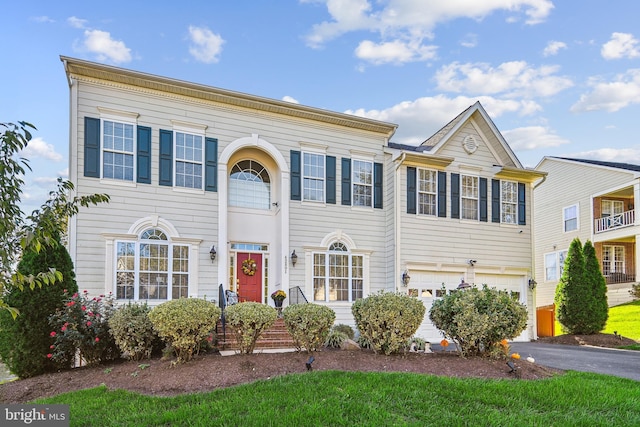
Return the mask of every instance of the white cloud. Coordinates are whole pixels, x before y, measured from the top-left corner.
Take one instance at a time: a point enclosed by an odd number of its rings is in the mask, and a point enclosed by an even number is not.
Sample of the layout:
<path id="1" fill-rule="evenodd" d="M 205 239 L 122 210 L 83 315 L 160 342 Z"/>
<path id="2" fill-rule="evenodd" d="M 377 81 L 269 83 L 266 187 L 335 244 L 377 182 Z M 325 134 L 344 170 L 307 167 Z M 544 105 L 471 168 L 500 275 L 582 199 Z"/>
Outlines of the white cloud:
<path id="1" fill-rule="evenodd" d="M 63 156 L 55 151 L 55 149 L 53 145 L 45 142 L 42 138 L 37 137 L 29 141 L 26 147 L 21 151 L 21 155 L 27 159 L 42 158 L 56 162 L 63 160 Z"/>
<path id="2" fill-rule="evenodd" d="M 583 94 L 577 102 L 569 109 L 573 112 L 580 112 L 604 110 L 610 112 L 614 112 L 630 105 L 640 103 L 640 69 L 631 69 L 624 74 L 616 76 L 616 80 L 609 82 L 603 82 L 593 78 L 589 84 L 594 88 L 590 93 Z"/>
<path id="3" fill-rule="evenodd" d="M 542 109 L 536 102 L 526 101 L 502 100 L 485 96 L 477 98 L 472 98 L 461 96 L 450 98 L 443 95 L 433 97 L 424 97 L 411 101 L 405 101 L 382 110 L 369 110 L 359 109 L 346 111 L 345 113 L 394 123 L 399 125 L 396 133 L 393 138 L 394 142 L 412 145 L 417 145 L 432 135 L 463 111 L 479 100 L 487 112 L 493 119 L 508 113 L 523 115 L 529 115 Z"/>
<path id="4" fill-rule="evenodd" d="M 299 104 L 299 101 L 294 98 L 290 96 L 284 96 L 282 99 L 283 101 L 292 103 L 297 104 Z"/>
<path id="5" fill-rule="evenodd" d="M 639 42 L 638 39 L 634 38 L 632 34 L 614 32 L 611 37 L 611 40 L 606 43 L 602 46 L 601 53 L 602 57 L 608 60 L 624 58 L 635 58 L 640 56 L 640 51 L 637 46 Z"/>
<path id="6" fill-rule="evenodd" d="M 78 29 L 83 29 L 87 28 L 87 20 L 78 18 L 74 16 L 67 18 L 67 23 L 71 26 Z"/>
<path id="7" fill-rule="evenodd" d="M 560 50 L 563 49 L 567 49 L 567 44 L 563 42 L 557 41 L 550 41 L 547 45 L 543 51 L 543 54 L 545 57 L 557 55 Z"/>
<path id="8" fill-rule="evenodd" d="M 513 150 L 518 151 L 524 151 L 542 148 L 557 147 L 557 146 L 570 143 L 570 141 L 559 136 L 549 129 L 542 126 L 529 126 L 503 131 L 501 132 L 505 139 Z"/>
<path id="9" fill-rule="evenodd" d="M 460 42 L 460 45 L 467 48 L 472 48 L 476 47 L 478 43 L 477 36 L 478 35 L 474 34 L 470 33 L 471 34 L 467 34 Z"/>
<path id="10" fill-rule="evenodd" d="M 130 49 L 126 47 L 124 42 L 112 39 L 111 35 L 109 32 L 98 30 L 85 30 L 84 34 L 85 38 L 83 44 L 83 49 L 96 55 L 99 61 L 110 61 L 116 63 L 122 63 L 131 61 L 132 58 Z"/>
<path id="11" fill-rule="evenodd" d="M 590 159 L 595 160 L 616 162 L 636 164 L 640 164 L 640 149 L 636 148 L 626 148 L 622 149 L 610 148 L 602 148 L 600 149 L 592 150 L 574 153 L 566 156 L 566 157 Z"/>
<path id="12" fill-rule="evenodd" d="M 220 35 L 214 33 L 206 27 L 201 27 L 189 26 L 189 35 L 191 43 L 192 43 L 189 49 L 190 54 L 197 60 L 204 63 L 215 63 L 219 61 L 219 56 L 222 50 L 222 46 L 225 42 Z"/>
<path id="13" fill-rule="evenodd" d="M 35 186 L 47 189 L 51 189 L 55 187 L 57 182 L 57 178 L 55 177 L 35 177 L 32 181 Z"/>
<path id="14" fill-rule="evenodd" d="M 460 63 L 456 62 L 442 67 L 435 75 L 438 89 L 456 93 L 501 94 L 511 97 L 546 97 L 554 95 L 563 90 L 573 86 L 573 82 L 568 78 L 555 75 L 559 70 L 559 66 L 542 66 L 536 69 L 523 61 L 513 61 L 501 64 L 495 68 L 485 63 Z"/>
<path id="15" fill-rule="evenodd" d="M 398 64 L 407 62 L 422 61 L 435 58 L 437 46 L 427 46 L 412 42 L 407 43 L 399 40 L 389 42 L 377 43 L 367 40 L 360 43 L 355 52 L 357 57 L 377 65 L 388 63 L 394 63 Z"/>
<path id="16" fill-rule="evenodd" d="M 51 18 L 43 15 L 44 16 L 36 16 L 31 18 L 31 20 L 36 22 L 43 23 L 53 23 L 56 21 Z"/>

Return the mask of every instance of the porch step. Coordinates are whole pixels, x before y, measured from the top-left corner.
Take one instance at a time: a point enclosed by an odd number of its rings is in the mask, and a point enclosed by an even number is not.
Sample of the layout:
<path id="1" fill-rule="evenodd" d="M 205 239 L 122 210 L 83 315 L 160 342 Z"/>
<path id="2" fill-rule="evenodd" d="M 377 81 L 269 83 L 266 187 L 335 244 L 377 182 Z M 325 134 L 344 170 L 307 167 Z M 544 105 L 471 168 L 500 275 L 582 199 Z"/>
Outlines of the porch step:
<path id="1" fill-rule="evenodd" d="M 291 348 L 295 347 L 294 342 L 285 325 L 283 319 L 278 318 L 273 325 L 262 333 L 257 342 L 255 348 L 260 349 Z M 235 350 L 239 349 L 233 329 L 227 324 L 226 327 L 226 333 L 223 333 L 222 324 L 219 320 L 217 327 L 217 346 L 219 350 Z"/>

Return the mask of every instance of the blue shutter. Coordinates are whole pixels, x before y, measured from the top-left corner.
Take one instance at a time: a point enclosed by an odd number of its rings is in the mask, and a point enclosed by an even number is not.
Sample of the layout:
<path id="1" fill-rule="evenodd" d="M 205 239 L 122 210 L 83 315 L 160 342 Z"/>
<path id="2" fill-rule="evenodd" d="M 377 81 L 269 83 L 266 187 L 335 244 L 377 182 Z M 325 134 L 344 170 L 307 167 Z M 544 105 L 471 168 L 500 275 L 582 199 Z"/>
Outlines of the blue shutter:
<path id="1" fill-rule="evenodd" d="M 301 155 L 300 151 L 290 150 L 291 171 L 290 194 L 290 199 L 292 200 L 301 201 Z"/>
<path id="2" fill-rule="evenodd" d="M 438 176 L 438 217 L 446 217 L 446 196 L 447 198 L 446 189 L 446 172 L 442 171 L 438 171 Z"/>
<path id="3" fill-rule="evenodd" d="M 326 156 L 326 203 L 331 204 L 336 204 L 336 157 L 332 156 Z"/>
<path id="4" fill-rule="evenodd" d="M 451 173 L 451 218 L 455 218 L 460 219 L 460 175 Z"/>
<path id="5" fill-rule="evenodd" d="M 488 199 L 487 195 L 488 185 L 487 178 L 479 178 L 480 207 L 479 212 L 480 221 L 484 222 L 488 222 Z"/>
<path id="6" fill-rule="evenodd" d="M 374 163 L 373 176 L 373 207 L 379 209 L 383 208 L 383 163 Z"/>
<path id="7" fill-rule="evenodd" d="M 501 198 L 500 181 L 496 179 L 492 179 L 492 192 L 491 196 L 492 202 L 492 222 L 497 223 L 501 223 Z"/>
<path id="8" fill-rule="evenodd" d="M 417 209 L 416 205 L 417 203 L 417 187 L 416 189 L 417 172 L 415 167 L 407 167 L 407 214 L 417 214 Z"/>
<path id="9" fill-rule="evenodd" d="M 526 225 L 526 187 L 524 183 L 518 183 L 518 225 Z"/>
<path id="10" fill-rule="evenodd" d="M 205 138 L 205 191 L 217 192 L 217 168 L 218 146 L 218 140 L 214 138 Z"/>
<path id="11" fill-rule="evenodd" d="M 173 186 L 173 132 L 171 131 L 160 129 L 160 142 L 159 149 L 160 147 L 159 164 L 159 185 L 164 186 Z"/>
<path id="12" fill-rule="evenodd" d="M 91 177 L 100 178 L 100 119 L 85 117 L 84 122 L 84 176 Z"/>
<path id="13" fill-rule="evenodd" d="M 151 184 L 151 127 L 139 126 L 137 128 L 137 183 Z"/>
<path id="14" fill-rule="evenodd" d="M 341 196 L 341 201 L 342 205 L 351 205 L 351 160 L 348 158 L 341 158 L 342 166 Z"/>

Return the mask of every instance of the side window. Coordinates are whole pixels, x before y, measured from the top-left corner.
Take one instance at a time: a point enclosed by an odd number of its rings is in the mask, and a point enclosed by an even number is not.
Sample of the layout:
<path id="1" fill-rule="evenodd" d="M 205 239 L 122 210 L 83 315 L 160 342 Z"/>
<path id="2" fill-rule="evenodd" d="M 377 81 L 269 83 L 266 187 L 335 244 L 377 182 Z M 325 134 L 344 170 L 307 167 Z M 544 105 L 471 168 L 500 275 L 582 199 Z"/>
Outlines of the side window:
<path id="1" fill-rule="evenodd" d="M 102 178 L 130 181 L 133 182 L 135 178 L 135 148 L 134 125 L 130 123 L 126 123 L 107 120 L 102 120 Z"/>
<path id="2" fill-rule="evenodd" d="M 556 252 L 545 254 L 545 281 L 553 281 L 557 280 L 557 256 Z"/>
<path id="3" fill-rule="evenodd" d="M 564 232 L 574 231 L 578 229 L 578 205 L 576 204 L 571 206 L 563 208 L 563 224 Z"/>
<path id="4" fill-rule="evenodd" d="M 358 160 L 352 160 L 352 202 L 353 206 L 373 207 L 373 162 Z"/>
<path id="5" fill-rule="evenodd" d="M 509 181 L 501 181 L 501 222 L 508 224 L 517 224 L 518 190 L 517 182 Z"/>
<path id="6" fill-rule="evenodd" d="M 203 136 L 175 131 L 175 168 L 175 186 L 196 189 L 203 189 L 203 159 L 204 157 Z"/>
<path id="7" fill-rule="evenodd" d="M 418 212 L 424 215 L 437 216 L 437 172 L 434 170 L 419 169 L 418 186 Z"/>
<path id="8" fill-rule="evenodd" d="M 325 202 L 325 156 L 321 154 L 317 154 L 304 152 L 302 155 L 303 161 L 302 173 L 303 183 L 303 200 L 308 201 L 312 201 Z"/>
<path id="9" fill-rule="evenodd" d="M 478 177 L 475 176 L 461 175 L 461 204 L 462 202 L 461 219 L 478 220 L 479 192 L 479 182 Z"/>

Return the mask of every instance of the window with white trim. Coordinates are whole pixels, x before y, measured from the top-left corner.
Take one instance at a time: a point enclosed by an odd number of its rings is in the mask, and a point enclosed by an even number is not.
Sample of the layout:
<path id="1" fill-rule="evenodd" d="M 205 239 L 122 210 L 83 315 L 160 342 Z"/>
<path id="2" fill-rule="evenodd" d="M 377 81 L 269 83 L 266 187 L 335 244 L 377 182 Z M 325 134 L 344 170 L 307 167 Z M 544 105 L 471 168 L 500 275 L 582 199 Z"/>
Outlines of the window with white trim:
<path id="1" fill-rule="evenodd" d="M 177 131 L 175 131 L 175 169 L 175 186 L 196 189 L 203 189 L 203 161 L 204 155 L 203 144 L 204 136 Z"/>
<path id="2" fill-rule="evenodd" d="M 518 183 L 511 181 L 501 181 L 501 222 L 508 224 L 517 224 L 518 198 Z"/>
<path id="3" fill-rule="evenodd" d="M 568 207 L 563 208 L 563 222 L 564 232 L 574 231 L 578 229 L 578 205 L 576 204 Z"/>
<path id="4" fill-rule="evenodd" d="M 560 279 L 564 270 L 564 264 L 568 251 L 566 250 L 562 250 L 545 254 L 545 281 L 556 281 Z"/>
<path id="5" fill-rule="evenodd" d="M 129 181 L 133 182 L 135 178 L 135 133 L 133 124 L 102 119 L 102 174 L 103 178 Z"/>
<path id="6" fill-rule="evenodd" d="M 603 245 L 602 262 L 602 270 L 603 275 L 607 276 L 613 273 L 625 273 L 625 246 Z"/>
<path id="7" fill-rule="evenodd" d="M 229 206 L 250 208 L 267 210 L 270 209 L 270 178 L 267 170 L 258 162 L 251 160 L 244 160 L 235 164 L 231 170 L 229 180 Z"/>
<path id="8" fill-rule="evenodd" d="M 172 243 L 166 233 L 156 228 L 150 228 L 140 233 L 138 241 L 116 241 L 116 247 L 115 278 L 116 298 L 128 300 L 164 300 L 175 299 L 188 296 L 189 278 L 189 245 Z"/>
<path id="9" fill-rule="evenodd" d="M 353 160 L 352 161 L 352 205 L 354 206 L 373 207 L 373 161 Z"/>
<path id="10" fill-rule="evenodd" d="M 479 178 L 476 176 L 461 175 L 461 218 L 469 220 L 478 220 L 479 216 Z"/>
<path id="11" fill-rule="evenodd" d="M 325 202 L 325 156 L 321 154 L 303 152 L 302 158 L 303 168 L 302 166 L 303 184 L 303 200 L 308 201 L 312 201 Z"/>
<path id="12" fill-rule="evenodd" d="M 418 178 L 418 210 L 419 214 L 434 216 L 437 216 L 437 171 L 424 169 L 419 169 Z"/>
<path id="13" fill-rule="evenodd" d="M 313 253 L 313 293 L 315 301 L 353 301 L 363 297 L 364 275 L 364 256 L 360 255 L 352 254 L 346 245 L 341 242 L 336 242 L 331 244 L 326 252 L 319 252 Z"/>

